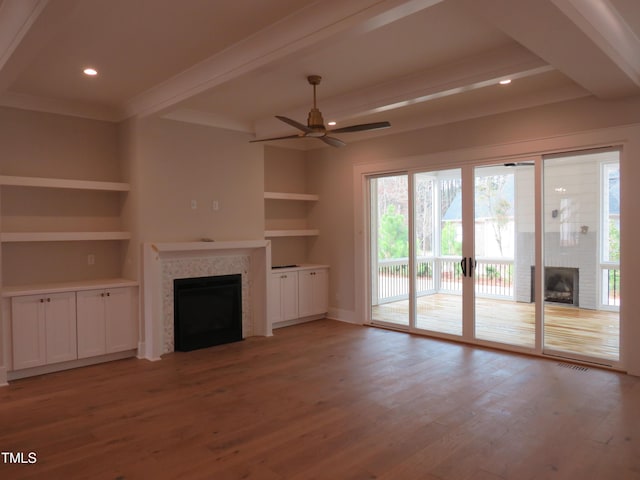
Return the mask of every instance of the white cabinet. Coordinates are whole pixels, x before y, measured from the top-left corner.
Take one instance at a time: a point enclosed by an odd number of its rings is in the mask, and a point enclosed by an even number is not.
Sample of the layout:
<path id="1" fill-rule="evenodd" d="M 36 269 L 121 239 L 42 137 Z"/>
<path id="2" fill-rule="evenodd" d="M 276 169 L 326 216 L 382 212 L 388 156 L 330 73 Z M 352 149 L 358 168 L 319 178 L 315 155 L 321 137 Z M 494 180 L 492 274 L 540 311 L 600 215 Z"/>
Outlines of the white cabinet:
<path id="1" fill-rule="evenodd" d="M 271 274 L 269 285 L 268 319 L 270 323 L 274 323 L 294 319 L 298 317 L 298 272 L 286 271 L 288 272 L 275 272 Z"/>
<path id="2" fill-rule="evenodd" d="M 35 367 L 42 365 L 73 360 L 77 358 L 75 292 L 70 292 L 39 295 L 18 296 L 13 298 L 11 304 L 13 362 L 13 370 Z"/>
<path id="3" fill-rule="evenodd" d="M 77 322 L 78 358 L 84 358 L 106 354 L 106 327 L 104 309 L 104 290 L 89 290 L 77 292 Z"/>
<path id="4" fill-rule="evenodd" d="M 298 267 L 291 267 L 281 271 L 274 269 L 271 274 L 269 289 L 268 314 L 269 321 L 272 325 L 281 322 L 303 319 L 311 320 L 328 312 L 328 266 L 300 266 Z M 282 323 L 278 326 L 290 325 L 297 322 Z"/>
<path id="5" fill-rule="evenodd" d="M 111 353 L 129 350 L 137 348 L 138 336 L 138 327 L 136 311 L 137 304 L 134 300 L 134 289 L 130 288 L 114 288 L 105 291 L 106 347 L 107 353 Z"/>
<path id="6" fill-rule="evenodd" d="M 328 270 L 325 268 L 313 270 L 302 270 L 298 272 L 298 316 L 301 317 L 323 314 L 328 311 Z"/>
<path id="7" fill-rule="evenodd" d="M 137 325 L 136 321 L 134 296 L 132 288 L 118 288 L 90 290 L 77 292 L 78 353 L 78 358 L 84 358 L 133 349 L 137 347 Z"/>

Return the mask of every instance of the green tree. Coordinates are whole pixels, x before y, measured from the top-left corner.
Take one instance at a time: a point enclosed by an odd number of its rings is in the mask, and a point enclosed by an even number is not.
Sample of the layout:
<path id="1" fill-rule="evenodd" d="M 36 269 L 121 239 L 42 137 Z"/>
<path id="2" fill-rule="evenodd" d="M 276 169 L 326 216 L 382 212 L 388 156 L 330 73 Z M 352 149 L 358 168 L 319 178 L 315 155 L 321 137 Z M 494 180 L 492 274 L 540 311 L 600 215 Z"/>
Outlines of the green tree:
<path id="1" fill-rule="evenodd" d="M 619 222 L 612 218 L 610 218 L 609 221 L 609 253 L 608 261 L 620 261 L 620 237 Z"/>
<path id="2" fill-rule="evenodd" d="M 407 222 L 404 216 L 396 211 L 395 205 L 388 205 L 386 210 L 380 220 L 378 255 L 379 259 L 388 259 L 408 257 L 408 227 Z"/>
<path id="3" fill-rule="evenodd" d="M 456 230 L 454 222 L 443 222 L 443 226 L 441 232 L 441 255 L 449 255 L 462 256 L 462 243 L 456 239 Z"/>

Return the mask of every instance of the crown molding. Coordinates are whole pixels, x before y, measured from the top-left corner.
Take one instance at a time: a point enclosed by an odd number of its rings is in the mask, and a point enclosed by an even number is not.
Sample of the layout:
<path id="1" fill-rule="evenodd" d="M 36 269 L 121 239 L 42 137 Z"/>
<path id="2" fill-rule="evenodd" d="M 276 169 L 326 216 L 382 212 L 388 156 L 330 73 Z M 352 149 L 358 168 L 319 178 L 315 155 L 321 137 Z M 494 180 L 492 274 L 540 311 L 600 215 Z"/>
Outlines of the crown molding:
<path id="1" fill-rule="evenodd" d="M 213 113 L 184 108 L 172 111 L 163 115 L 162 118 L 189 123 L 224 129 L 253 134 L 253 124 L 248 122 L 243 122 L 235 120 Z"/>
<path id="2" fill-rule="evenodd" d="M 123 112 L 119 109 L 107 106 L 82 102 L 40 97 L 12 92 L 5 92 L 0 95 L 0 106 L 64 115 L 104 121 L 117 122 L 124 120 Z"/>

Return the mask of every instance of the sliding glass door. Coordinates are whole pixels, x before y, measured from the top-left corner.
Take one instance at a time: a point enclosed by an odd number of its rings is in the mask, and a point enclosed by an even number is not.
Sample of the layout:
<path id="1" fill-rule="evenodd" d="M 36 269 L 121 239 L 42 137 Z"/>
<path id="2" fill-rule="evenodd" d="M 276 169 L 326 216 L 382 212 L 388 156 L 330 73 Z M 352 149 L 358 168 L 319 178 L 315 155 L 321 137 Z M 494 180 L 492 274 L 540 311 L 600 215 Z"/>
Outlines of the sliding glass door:
<path id="1" fill-rule="evenodd" d="M 370 230 L 370 323 L 484 344 L 503 345 L 513 349 L 611 365 L 619 363 L 620 248 L 619 151 L 611 150 L 519 159 L 513 162 L 463 166 L 451 169 L 406 172 L 369 178 Z"/>
<path id="2" fill-rule="evenodd" d="M 414 280 L 416 295 L 416 315 L 415 328 L 428 331 L 458 336 L 462 336 L 462 287 L 463 275 L 461 266 L 462 248 L 462 186 L 460 169 L 416 173 L 413 177 L 414 186 L 413 193 L 415 256 Z"/>
<path id="3" fill-rule="evenodd" d="M 579 359 L 595 360 L 607 363 L 619 361 L 620 249 L 620 224 L 619 151 L 586 152 L 544 157 L 544 263 L 543 267 L 544 327 L 544 352 Z"/>
<path id="4" fill-rule="evenodd" d="M 398 328 L 408 328 L 410 316 L 409 245 L 409 176 L 405 174 L 395 174 L 379 177 L 374 177 L 369 180 L 370 213 L 370 262 L 371 266 L 370 283 L 371 296 L 370 300 L 371 322 L 391 326 Z"/>
<path id="5" fill-rule="evenodd" d="M 482 340 L 529 348 L 535 348 L 535 306 L 532 285 L 532 267 L 535 263 L 535 161 L 521 161 L 474 168 L 474 250 L 475 338 Z"/>
<path id="6" fill-rule="evenodd" d="M 461 174 L 460 169 L 409 174 L 395 174 L 371 178 L 369 182 L 370 206 L 370 287 L 371 297 L 370 310 L 372 323 L 399 328 L 411 328 L 458 336 L 462 335 L 462 272 L 460 263 L 462 247 Z"/>

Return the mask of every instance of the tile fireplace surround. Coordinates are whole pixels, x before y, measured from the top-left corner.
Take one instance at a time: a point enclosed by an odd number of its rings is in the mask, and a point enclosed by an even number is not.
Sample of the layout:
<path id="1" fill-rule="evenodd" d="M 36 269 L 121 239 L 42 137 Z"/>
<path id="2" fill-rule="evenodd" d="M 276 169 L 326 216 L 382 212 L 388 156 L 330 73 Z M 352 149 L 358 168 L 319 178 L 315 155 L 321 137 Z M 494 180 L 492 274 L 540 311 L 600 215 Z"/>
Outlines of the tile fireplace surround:
<path id="1" fill-rule="evenodd" d="M 267 288 L 268 274 L 271 270 L 271 261 L 270 242 L 262 240 L 250 241 L 145 243 L 143 247 L 143 275 L 144 279 L 143 296 L 144 341 L 140 348 L 139 357 L 158 361 L 162 355 L 174 351 L 173 322 L 173 280 L 179 278 L 188 278 L 242 273 L 242 312 L 243 338 L 250 336 L 271 336 L 271 329 L 267 319 Z"/>

